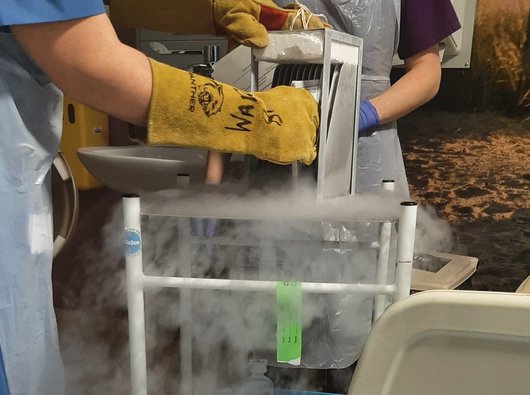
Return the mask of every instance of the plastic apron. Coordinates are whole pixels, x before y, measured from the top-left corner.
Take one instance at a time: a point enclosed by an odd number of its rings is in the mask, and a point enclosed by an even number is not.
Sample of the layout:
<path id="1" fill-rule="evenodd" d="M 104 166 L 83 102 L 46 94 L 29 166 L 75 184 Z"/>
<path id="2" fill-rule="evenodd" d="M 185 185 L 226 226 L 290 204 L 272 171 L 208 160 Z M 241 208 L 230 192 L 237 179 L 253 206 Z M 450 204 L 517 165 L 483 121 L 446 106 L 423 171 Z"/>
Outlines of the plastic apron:
<path id="1" fill-rule="evenodd" d="M 371 98 L 384 92 L 390 85 L 390 74 L 393 56 L 397 49 L 399 34 L 399 26 L 400 0 L 301 0 L 314 14 L 324 14 L 335 29 L 363 38 L 364 44 L 361 95 L 362 99 Z M 309 328 L 304 328 L 302 362 L 305 367 L 316 368 L 343 368 L 350 365 L 358 358 L 371 328 L 371 322 L 373 298 L 363 295 L 325 295 L 318 300 L 324 305 L 321 320 Z M 408 197 L 408 189 L 402 155 L 395 122 L 381 127 L 369 136 L 359 136 L 358 147 L 356 191 L 360 193 L 380 190 L 382 180 L 393 178 L 396 182 L 396 190 L 404 197 Z M 356 283 L 370 283 L 375 281 L 374 263 L 376 258 L 373 252 L 361 250 L 351 252 L 338 248 L 324 250 L 325 273 L 332 279 L 342 278 L 345 282 Z M 377 226 L 360 224 L 352 227 L 334 223 L 324 223 L 326 240 L 348 240 L 354 239 L 370 241 L 377 236 Z M 285 6 L 293 0 L 274 0 L 278 5 Z M 332 275 L 333 270 L 340 271 Z"/>
<path id="2" fill-rule="evenodd" d="M 384 92 L 390 85 L 390 74 L 393 57 L 397 50 L 399 35 L 399 24 L 401 5 L 399 0 L 304 0 L 300 1 L 316 14 L 325 14 L 335 29 L 363 38 L 364 42 L 361 99 L 370 99 Z M 405 198 L 409 196 L 404 164 L 395 121 L 382 126 L 368 136 L 359 136 L 357 159 L 356 192 L 365 192 L 376 191 L 380 186 L 382 180 L 391 179 L 396 180 L 396 192 Z M 283 6 L 293 1 L 287 0 L 274 1 Z"/>
<path id="3" fill-rule="evenodd" d="M 0 213 L 0 341 L 10 388 L 11 395 L 64 395 L 64 374 L 59 350 L 56 321 L 53 308 L 51 274 L 53 254 L 52 211 L 50 173 L 52 162 L 58 150 L 62 125 L 62 94 L 27 56 L 9 33 L 0 33 L 0 200 L 2 207 Z"/>

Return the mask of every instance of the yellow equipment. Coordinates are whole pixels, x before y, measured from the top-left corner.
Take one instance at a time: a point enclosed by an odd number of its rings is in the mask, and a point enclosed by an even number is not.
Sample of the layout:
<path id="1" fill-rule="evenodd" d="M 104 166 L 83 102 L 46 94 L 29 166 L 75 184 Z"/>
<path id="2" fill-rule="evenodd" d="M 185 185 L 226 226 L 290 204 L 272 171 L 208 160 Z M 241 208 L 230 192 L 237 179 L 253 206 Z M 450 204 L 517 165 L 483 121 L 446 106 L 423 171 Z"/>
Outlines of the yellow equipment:
<path id="1" fill-rule="evenodd" d="M 109 136 L 108 115 L 92 109 L 65 97 L 64 99 L 63 132 L 60 148 L 66 160 L 72 171 L 75 184 L 79 190 L 85 190 L 104 186 L 92 176 L 80 161 L 75 150 L 82 147 L 105 146 L 109 145 Z"/>

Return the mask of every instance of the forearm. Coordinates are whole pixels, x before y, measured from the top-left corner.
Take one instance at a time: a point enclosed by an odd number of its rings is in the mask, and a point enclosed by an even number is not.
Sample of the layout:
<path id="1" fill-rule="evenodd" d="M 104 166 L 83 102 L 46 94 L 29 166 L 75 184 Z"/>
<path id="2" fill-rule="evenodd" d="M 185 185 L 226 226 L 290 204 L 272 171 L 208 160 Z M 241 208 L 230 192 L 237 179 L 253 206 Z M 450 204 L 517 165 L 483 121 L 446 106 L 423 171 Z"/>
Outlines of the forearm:
<path id="1" fill-rule="evenodd" d="M 148 60 L 142 53 L 121 43 L 117 37 L 111 24 L 106 15 L 102 14 L 97 16 L 61 22 L 13 26 L 12 32 L 21 45 L 48 76 L 66 95 L 86 105 L 137 125 L 145 126 L 151 94 L 152 75 Z"/>
<path id="2" fill-rule="evenodd" d="M 206 166 L 205 183 L 212 185 L 219 185 L 222 181 L 224 170 L 225 154 L 219 152 L 213 151 L 209 151 L 208 153 Z"/>
<path id="3" fill-rule="evenodd" d="M 406 73 L 386 91 L 377 97 L 369 99 L 376 109 L 379 116 L 380 124 L 384 124 L 397 119 L 409 113 L 432 99 L 438 91 L 440 83 L 441 74 L 439 57 L 438 52 L 438 46 L 436 45 L 421 53 L 405 60 Z"/>

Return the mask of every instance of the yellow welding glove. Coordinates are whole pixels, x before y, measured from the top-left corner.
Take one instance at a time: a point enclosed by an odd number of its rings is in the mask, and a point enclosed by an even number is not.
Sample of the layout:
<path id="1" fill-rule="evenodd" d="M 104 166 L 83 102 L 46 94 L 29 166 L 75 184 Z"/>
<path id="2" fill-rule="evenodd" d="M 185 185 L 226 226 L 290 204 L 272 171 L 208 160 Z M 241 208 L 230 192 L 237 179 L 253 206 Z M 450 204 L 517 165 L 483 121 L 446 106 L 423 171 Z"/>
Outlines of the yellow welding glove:
<path id="1" fill-rule="evenodd" d="M 294 4 L 285 8 L 280 8 L 271 0 L 129 0 L 112 0 L 110 10 L 111 19 L 116 25 L 154 30 L 179 34 L 220 34 L 227 33 L 239 43 L 262 48 L 268 44 L 267 30 L 286 30 L 317 29 L 331 26 L 317 16 L 312 14 L 304 5 Z"/>
<path id="2" fill-rule="evenodd" d="M 266 30 L 287 30 L 318 29 L 331 26 L 317 16 L 313 14 L 304 6 L 298 3 L 290 5 L 286 8 L 280 8 L 272 0 L 256 0 L 250 1 L 228 0 L 213 0 L 213 13 L 216 24 L 229 34 L 232 38 L 242 44 L 262 48 L 268 45 L 268 36 Z"/>
<path id="3" fill-rule="evenodd" d="M 148 119 L 148 144 L 172 144 L 185 147 L 206 149 L 224 152 L 250 154 L 262 159 L 281 164 L 288 164 L 299 160 L 308 165 L 316 158 L 316 133 L 318 125 L 318 117 L 317 104 L 309 92 L 300 89 L 282 86 L 263 92 L 249 93 L 211 79 L 174 68 L 150 59 L 153 76 L 153 87 Z"/>

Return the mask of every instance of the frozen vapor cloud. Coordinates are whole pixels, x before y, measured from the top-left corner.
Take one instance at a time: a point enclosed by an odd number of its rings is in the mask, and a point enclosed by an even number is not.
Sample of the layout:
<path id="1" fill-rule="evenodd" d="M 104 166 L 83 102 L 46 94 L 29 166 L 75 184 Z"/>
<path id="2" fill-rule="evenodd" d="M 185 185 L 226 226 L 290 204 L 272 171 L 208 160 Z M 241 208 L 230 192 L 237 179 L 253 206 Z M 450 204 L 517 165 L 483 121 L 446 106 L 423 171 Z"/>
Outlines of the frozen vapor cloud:
<path id="1" fill-rule="evenodd" d="M 256 191 L 241 193 L 219 189 L 164 191 L 142 198 L 142 227 L 144 272 L 149 275 L 288 281 L 368 283 L 374 282 L 377 252 L 370 244 L 377 239 L 378 221 L 398 218 L 400 201 L 390 195 L 366 196 L 334 199 L 315 205 L 314 185 L 302 183 L 294 193 L 291 189 L 278 189 L 272 192 Z M 265 358 L 275 366 L 276 324 L 275 292 L 218 291 L 164 289 L 150 289 L 145 291 L 149 392 L 159 394 L 179 393 L 182 389 L 181 370 L 184 364 L 192 362 L 194 394 L 218 394 L 220 388 L 235 388 L 246 375 L 249 358 Z M 118 204 L 110 220 L 102 231 L 106 243 L 100 250 L 88 249 L 85 258 L 94 262 L 86 274 L 82 297 L 96 311 L 121 311 L 122 315 L 94 320 L 89 308 L 86 312 L 88 319 L 75 318 L 82 330 L 61 334 L 69 386 L 81 395 L 101 386 L 99 393 L 127 393 L 129 372 L 126 321 L 125 271 L 121 235 L 123 227 L 122 207 Z M 303 295 L 303 347 L 302 366 L 316 368 L 340 368 L 348 366 L 358 357 L 371 326 L 372 298 L 358 295 Z M 420 210 L 418 219 L 417 248 L 439 249 L 451 245 L 448 227 L 435 218 L 430 210 Z M 193 360 L 182 360 L 183 332 L 192 331 Z M 215 222 L 202 218 L 218 218 Z M 117 330 L 122 336 L 112 335 Z"/>

